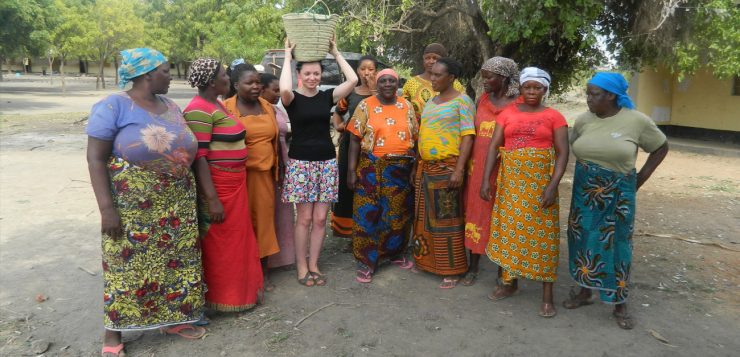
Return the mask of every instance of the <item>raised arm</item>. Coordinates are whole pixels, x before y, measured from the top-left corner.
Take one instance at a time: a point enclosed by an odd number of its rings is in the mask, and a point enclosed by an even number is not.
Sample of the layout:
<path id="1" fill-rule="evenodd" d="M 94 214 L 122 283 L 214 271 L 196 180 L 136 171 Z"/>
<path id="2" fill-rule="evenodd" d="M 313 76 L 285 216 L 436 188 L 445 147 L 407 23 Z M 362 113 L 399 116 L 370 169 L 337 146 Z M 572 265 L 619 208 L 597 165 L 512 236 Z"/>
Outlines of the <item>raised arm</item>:
<path id="1" fill-rule="evenodd" d="M 358 78 L 355 72 L 337 49 L 335 40 L 332 40 L 330 53 L 334 56 L 346 80 L 334 89 L 333 94 L 333 99 L 334 103 L 349 95 L 357 84 Z M 282 81 L 281 83 L 281 89 L 282 87 Z"/>
<path id="2" fill-rule="evenodd" d="M 489 145 L 484 167 L 483 178 L 479 194 L 482 199 L 489 201 L 493 195 L 491 195 L 490 178 L 494 167 L 495 167 L 498 157 L 498 149 L 503 144 L 504 136 L 503 127 L 500 125 L 496 125 Z"/>
<path id="3" fill-rule="evenodd" d="M 284 61 L 281 69 L 281 73 L 279 81 L 280 91 L 280 95 L 282 103 L 285 107 L 289 106 L 294 98 L 293 89 L 293 71 L 291 63 L 292 63 L 292 54 L 295 44 L 292 44 L 286 37 L 285 42 L 285 50 Z"/>
<path id="4" fill-rule="evenodd" d="M 650 153 L 645 163 L 637 174 L 637 180 L 636 189 L 640 190 L 639 189 L 649 178 L 655 170 L 662 162 L 666 156 L 669 150 L 668 143 L 667 140 L 663 145 L 656 150 Z"/>
<path id="5" fill-rule="evenodd" d="M 555 165 L 551 179 L 540 198 L 541 207 L 546 208 L 554 204 L 557 196 L 557 188 L 564 174 L 569 157 L 568 130 L 568 126 L 562 126 L 554 130 L 553 137 L 553 141 L 556 158 Z"/>
<path id="6" fill-rule="evenodd" d="M 119 239 L 123 231 L 119 214 L 113 203 L 112 194 L 110 188 L 110 179 L 106 163 L 109 159 L 113 148 L 113 141 L 107 141 L 88 136 L 87 155 L 88 168 L 91 180 L 92 187 L 96 198 L 101 216 L 101 233 L 109 235 L 112 239 Z"/>

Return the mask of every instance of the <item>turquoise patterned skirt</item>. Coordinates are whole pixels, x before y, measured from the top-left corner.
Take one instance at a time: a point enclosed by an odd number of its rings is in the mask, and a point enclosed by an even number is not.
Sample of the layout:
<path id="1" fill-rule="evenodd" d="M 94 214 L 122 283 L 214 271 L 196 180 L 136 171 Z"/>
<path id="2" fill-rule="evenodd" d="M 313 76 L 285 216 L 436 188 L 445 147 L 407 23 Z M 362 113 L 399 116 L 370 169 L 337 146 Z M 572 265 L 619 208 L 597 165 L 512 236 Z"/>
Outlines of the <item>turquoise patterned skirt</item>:
<path id="1" fill-rule="evenodd" d="M 576 164 L 573 186 L 572 199 L 568 225 L 569 269 L 572 278 L 582 287 L 599 290 L 601 301 L 611 304 L 625 303 L 628 295 L 627 284 L 629 280 L 632 257 L 632 239 L 636 198 L 636 175 L 634 169 L 626 174 L 619 173 L 590 162 L 579 160 Z"/>

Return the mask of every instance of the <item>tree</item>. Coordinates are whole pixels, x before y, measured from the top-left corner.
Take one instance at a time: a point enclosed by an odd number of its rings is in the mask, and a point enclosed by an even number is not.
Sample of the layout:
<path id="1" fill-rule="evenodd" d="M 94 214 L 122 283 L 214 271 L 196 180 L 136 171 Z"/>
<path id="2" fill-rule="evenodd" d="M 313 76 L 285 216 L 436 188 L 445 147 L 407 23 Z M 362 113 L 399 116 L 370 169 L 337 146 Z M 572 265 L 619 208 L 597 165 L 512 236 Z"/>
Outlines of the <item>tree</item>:
<path id="1" fill-rule="evenodd" d="M 49 44 L 50 70 L 53 60 L 53 55 L 58 55 L 60 62 L 60 72 L 63 92 L 66 91 L 64 66 L 67 59 L 73 56 L 79 56 L 81 57 L 91 55 L 91 49 L 94 41 L 91 30 L 95 27 L 94 22 L 87 16 L 81 4 L 76 4 L 72 3 L 68 0 L 54 0 L 54 8 L 58 17 L 56 24 L 50 29 Z"/>
<path id="2" fill-rule="evenodd" d="M 49 0 L 0 0 L 0 82 L 2 79 L 2 65 L 8 58 L 30 54 L 37 55 L 43 53 L 44 45 L 44 32 L 46 29 L 44 13 L 44 8 L 49 4 Z"/>
<path id="3" fill-rule="evenodd" d="M 145 25 L 141 18 L 137 16 L 134 10 L 135 0 L 96 0 L 87 16 L 94 19 L 95 26 L 93 27 L 91 35 L 94 39 L 95 55 L 99 65 L 96 81 L 96 89 L 105 88 L 104 71 L 105 64 L 112 57 L 117 65 L 117 51 L 127 48 L 140 46 L 143 42 Z"/>

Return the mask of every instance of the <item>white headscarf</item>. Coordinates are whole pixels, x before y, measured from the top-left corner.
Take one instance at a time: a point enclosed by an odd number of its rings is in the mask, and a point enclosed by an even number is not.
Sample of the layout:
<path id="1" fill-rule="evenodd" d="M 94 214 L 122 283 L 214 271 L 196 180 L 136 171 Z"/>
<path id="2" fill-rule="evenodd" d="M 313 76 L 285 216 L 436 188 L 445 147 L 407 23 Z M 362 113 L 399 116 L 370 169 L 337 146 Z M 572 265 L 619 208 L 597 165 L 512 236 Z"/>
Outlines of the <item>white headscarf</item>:
<path id="1" fill-rule="evenodd" d="M 545 95 L 543 98 L 543 102 L 546 100 L 549 94 L 549 90 L 551 81 L 550 75 L 545 71 L 536 67 L 526 67 L 521 71 L 519 81 L 522 85 L 528 81 L 535 81 L 541 84 L 547 88 Z"/>

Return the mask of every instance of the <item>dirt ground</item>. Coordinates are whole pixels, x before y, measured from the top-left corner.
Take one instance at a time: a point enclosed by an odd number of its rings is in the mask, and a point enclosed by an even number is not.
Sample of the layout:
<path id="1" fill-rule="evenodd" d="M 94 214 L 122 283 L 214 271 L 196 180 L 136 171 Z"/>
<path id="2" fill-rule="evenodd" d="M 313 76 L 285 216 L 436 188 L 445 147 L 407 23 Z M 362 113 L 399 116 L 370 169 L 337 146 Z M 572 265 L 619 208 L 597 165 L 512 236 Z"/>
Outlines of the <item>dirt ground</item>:
<path id="1" fill-rule="evenodd" d="M 740 349 L 740 194 L 740 158 L 708 156 L 674 151 L 639 193 L 630 307 L 638 325 L 631 332 L 618 329 L 607 305 L 599 304 L 568 311 L 559 305 L 574 285 L 567 273 L 567 250 L 564 231 L 561 239 L 560 280 L 554 285 L 559 315 L 549 320 L 537 316 L 541 291 L 539 284 L 524 281 L 522 291 L 513 298 L 494 303 L 485 298 L 495 284 L 495 265 L 482 258 L 482 273 L 476 286 L 438 290 L 439 277 L 384 266 L 370 285 L 355 283 L 353 256 L 342 251 L 347 241 L 328 236 L 321 258 L 322 271 L 328 274 L 329 286 L 306 288 L 297 284 L 294 270 L 287 269 L 274 272 L 275 291 L 268 294 L 266 302 L 249 313 L 213 316 L 207 337 L 195 342 L 151 332 L 124 334 L 128 356 L 650 356 L 737 356 Z M 98 211 L 89 182 L 85 159 L 85 111 L 105 93 L 87 90 L 95 83 L 80 78 L 65 98 L 58 89 L 36 79 L 13 79 L 0 84 L 0 297 L 0 356 L 44 355 L 49 356 L 99 356 L 102 331 L 102 289 Z M 572 179 L 572 164 L 561 185 L 561 226 L 565 227 Z M 183 106 L 193 94 L 191 88 L 173 82 L 172 97 Z M 584 109 L 582 99 L 557 105 L 569 118 Z"/>

